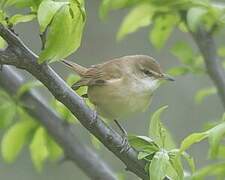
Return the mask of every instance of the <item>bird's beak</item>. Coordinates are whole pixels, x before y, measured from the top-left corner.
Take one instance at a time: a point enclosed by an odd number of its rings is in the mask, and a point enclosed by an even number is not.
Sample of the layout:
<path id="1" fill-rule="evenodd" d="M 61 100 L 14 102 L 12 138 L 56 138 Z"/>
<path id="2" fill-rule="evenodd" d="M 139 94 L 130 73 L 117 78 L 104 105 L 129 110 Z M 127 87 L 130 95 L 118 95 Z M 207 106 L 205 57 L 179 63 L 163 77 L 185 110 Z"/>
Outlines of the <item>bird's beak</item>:
<path id="1" fill-rule="evenodd" d="M 170 76 L 166 74 L 162 74 L 160 78 L 166 80 L 171 81 L 175 81 L 174 77 Z"/>

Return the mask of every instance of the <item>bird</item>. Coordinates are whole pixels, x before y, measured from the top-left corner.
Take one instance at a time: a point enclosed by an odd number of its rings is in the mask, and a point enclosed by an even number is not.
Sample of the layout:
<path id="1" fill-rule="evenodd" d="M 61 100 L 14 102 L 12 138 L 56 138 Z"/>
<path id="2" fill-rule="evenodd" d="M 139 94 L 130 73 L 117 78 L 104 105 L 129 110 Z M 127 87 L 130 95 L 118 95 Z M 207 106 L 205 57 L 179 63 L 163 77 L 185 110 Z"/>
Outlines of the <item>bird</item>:
<path id="1" fill-rule="evenodd" d="M 174 81 L 174 78 L 170 76 L 163 73 L 161 69 L 160 65 L 153 57 L 145 55 L 130 55 L 113 59 L 100 64 L 93 65 L 89 68 L 84 67 L 78 64 L 71 61 L 62 60 L 62 62 L 80 76 L 80 80 L 79 80 L 72 85 L 72 89 L 77 90 L 83 86 L 87 86 L 87 92 L 86 96 L 94 106 L 97 114 L 109 120 L 113 120 L 117 125 L 122 132 L 123 137 L 127 137 L 127 133 L 125 129 L 120 124 L 118 120 L 126 118 L 137 112 L 145 111 L 151 103 L 153 93 L 159 86 L 161 80 L 165 80 Z"/>

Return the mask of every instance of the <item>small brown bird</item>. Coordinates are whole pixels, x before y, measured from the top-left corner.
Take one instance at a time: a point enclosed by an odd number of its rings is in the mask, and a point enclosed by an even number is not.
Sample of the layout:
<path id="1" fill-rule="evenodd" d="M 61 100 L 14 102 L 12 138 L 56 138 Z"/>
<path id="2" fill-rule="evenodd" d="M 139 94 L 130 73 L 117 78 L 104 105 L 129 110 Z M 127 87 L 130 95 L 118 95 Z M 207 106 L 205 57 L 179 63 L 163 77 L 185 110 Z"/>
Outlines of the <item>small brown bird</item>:
<path id="1" fill-rule="evenodd" d="M 119 127 L 121 129 L 125 136 L 127 136 L 125 129 L 119 124 L 117 120 L 127 117 L 133 113 L 146 110 L 150 104 L 152 97 L 154 91 L 156 90 L 160 83 L 160 79 L 173 81 L 175 80 L 171 77 L 162 73 L 160 66 L 154 58 L 144 55 L 134 55 L 130 56 L 126 56 L 114 59 L 101 64 L 94 65 L 89 68 L 84 67 L 72 62 L 65 60 L 61 61 L 71 68 L 82 78 L 71 87 L 76 90 L 82 86 L 88 86 L 88 90 L 87 94 L 89 99 L 94 105 L 98 114 L 108 119 L 114 120 Z"/>

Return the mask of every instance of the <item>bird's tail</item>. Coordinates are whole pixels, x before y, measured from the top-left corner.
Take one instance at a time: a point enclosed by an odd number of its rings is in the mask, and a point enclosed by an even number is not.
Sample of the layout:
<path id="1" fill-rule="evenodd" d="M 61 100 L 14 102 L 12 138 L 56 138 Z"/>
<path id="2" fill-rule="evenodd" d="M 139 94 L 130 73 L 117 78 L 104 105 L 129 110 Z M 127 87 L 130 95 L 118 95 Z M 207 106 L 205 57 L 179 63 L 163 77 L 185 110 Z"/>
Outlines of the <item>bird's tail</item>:
<path id="1" fill-rule="evenodd" d="M 82 76 L 86 73 L 87 70 L 88 69 L 80 65 L 70 61 L 64 60 L 59 61 L 63 63 L 66 65 L 66 66 L 70 68 L 74 71 L 79 75 Z"/>

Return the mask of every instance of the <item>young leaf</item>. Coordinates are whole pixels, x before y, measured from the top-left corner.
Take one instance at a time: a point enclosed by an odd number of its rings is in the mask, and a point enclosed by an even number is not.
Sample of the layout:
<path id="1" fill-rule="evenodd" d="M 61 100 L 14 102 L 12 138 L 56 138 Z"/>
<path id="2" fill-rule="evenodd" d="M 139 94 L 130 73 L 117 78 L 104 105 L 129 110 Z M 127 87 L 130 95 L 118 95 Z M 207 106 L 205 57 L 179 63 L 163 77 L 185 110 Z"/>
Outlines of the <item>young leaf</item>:
<path id="1" fill-rule="evenodd" d="M 80 10 L 77 5 L 78 4 L 71 4 L 70 9 L 73 15 L 72 18 L 72 22 L 71 27 L 70 36 L 67 42 L 66 47 L 68 47 L 63 50 L 65 51 L 62 51 L 62 57 L 66 57 L 77 50 L 79 47 L 81 43 L 82 38 L 83 30 L 85 23 L 85 17 L 84 7 L 82 7 L 82 13 Z M 53 58 L 53 60 L 51 62 L 55 60 Z"/>
<path id="2" fill-rule="evenodd" d="M 38 9 L 38 21 L 40 25 L 40 31 L 43 32 L 45 31 L 47 26 L 49 25 L 57 11 L 64 5 L 66 5 L 70 3 L 68 2 L 60 2 L 49 0 L 43 0 L 40 5 Z"/>
<path id="3" fill-rule="evenodd" d="M 63 153 L 63 151 L 59 145 L 49 136 L 47 138 L 47 148 L 49 153 L 48 156 L 51 160 L 58 160 L 59 158 Z"/>
<path id="4" fill-rule="evenodd" d="M 78 75 L 73 74 L 69 74 L 69 75 L 66 80 L 67 84 L 70 86 L 71 86 L 76 82 L 81 79 L 80 78 Z"/>
<path id="5" fill-rule="evenodd" d="M 216 126 L 209 130 L 209 143 L 210 147 L 209 150 L 209 154 L 211 158 L 216 158 L 218 154 L 219 150 L 219 145 L 221 141 L 225 134 L 225 122 L 222 123 Z"/>
<path id="6" fill-rule="evenodd" d="M 35 17 L 36 19 L 36 15 L 32 14 L 28 15 L 17 14 L 13 16 L 9 19 L 9 24 L 15 25 L 19 23 L 22 23 L 32 21 Z"/>
<path id="7" fill-rule="evenodd" d="M 195 172 L 191 178 L 189 179 L 192 180 L 202 180 L 206 179 L 207 176 L 211 176 L 211 179 L 220 179 L 220 180 L 224 179 L 225 175 L 224 171 L 225 167 L 225 163 L 224 162 L 220 162 L 218 163 L 217 163 L 206 166 L 199 170 Z M 219 178 L 212 178 L 212 176 L 216 176 Z"/>
<path id="8" fill-rule="evenodd" d="M 166 175 L 167 170 L 169 163 L 169 157 L 167 153 L 163 151 L 160 151 L 156 153 L 153 158 L 150 164 L 149 169 L 150 179 L 153 180 L 162 180 Z"/>
<path id="9" fill-rule="evenodd" d="M 179 179 L 179 180 L 183 180 L 184 175 L 183 171 L 183 167 L 180 159 L 180 154 L 178 149 L 174 149 L 174 150 L 169 151 L 168 156 L 169 154 L 169 161 L 171 165 L 177 174 L 177 175 Z"/>
<path id="10" fill-rule="evenodd" d="M 4 39 L 0 36 L 0 48 L 1 50 L 6 48 L 6 43 Z"/>
<path id="11" fill-rule="evenodd" d="M 33 0 L 6 0 L 3 5 L 3 8 L 8 8 L 10 6 L 14 5 L 18 8 L 27 8 L 32 6 L 35 5 Z"/>
<path id="12" fill-rule="evenodd" d="M 84 11 L 81 12 L 80 8 L 77 7 L 77 4 L 71 2 L 70 6 L 66 5 L 62 6 L 56 13 L 52 21 L 50 28 L 49 35 L 47 38 L 45 48 L 41 53 L 39 59 L 39 63 L 42 63 L 50 59 L 52 60 L 49 62 L 53 62 L 61 59 L 69 55 L 73 52 L 77 50 L 77 49 L 80 45 L 82 36 L 83 29 L 85 22 L 84 15 Z"/>
<path id="13" fill-rule="evenodd" d="M 144 0 L 103 0 L 100 6 L 99 13 L 100 18 L 103 20 L 105 20 L 107 17 L 107 12 L 112 9 L 117 9 L 126 7 L 130 7 L 136 4 L 141 2 L 142 1 Z"/>
<path id="14" fill-rule="evenodd" d="M 225 55 L 225 47 L 222 47 L 218 49 L 217 52 L 218 55 L 224 57 Z"/>
<path id="15" fill-rule="evenodd" d="M 206 88 L 198 91 L 195 97 L 195 102 L 196 104 L 200 104 L 205 97 L 212 95 L 217 93 L 217 89 L 214 87 L 210 87 L 212 88 Z"/>
<path id="16" fill-rule="evenodd" d="M 8 93 L 2 90 L 0 90 L 0 103 L 2 104 L 6 102 L 14 103 L 12 102 L 14 102 L 12 98 L 10 97 Z"/>
<path id="17" fill-rule="evenodd" d="M 47 135 L 45 129 L 41 127 L 39 127 L 35 132 L 34 136 L 31 143 L 29 147 L 30 149 L 32 160 L 35 166 L 39 172 L 42 170 L 42 166 L 44 161 L 46 160 L 49 155 L 49 152 L 47 146 Z"/>
<path id="18" fill-rule="evenodd" d="M 72 123 L 78 122 L 78 121 L 75 116 L 73 116 L 66 106 L 60 102 L 53 98 L 51 102 L 52 107 L 62 116 L 62 118 L 66 120 L 67 122 Z"/>
<path id="19" fill-rule="evenodd" d="M 0 104 L 0 112 L 1 116 L 0 121 L 0 129 L 4 129 L 5 128 L 9 125 L 10 125 L 16 113 L 16 105 L 11 101 L 4 101 L 4 104 L 3 102 L 1 106 Z"/>
<path id="20" fill-rule="evenodd" d="M 146 157 L 150 155 L 150 153 L 148 152 L 142 152 L 142 151 L 138 153 L 138 160 L 144 159 Z"/>
<path id="21" fill-rule="evenodd" d="M 207 132 L 204 132 L 200 133 L 194 133 L 185 138 L 182 142 L 180 148 L 180 152 L 182 152 L 189 148 L 192 144 L 202 141 L 204 139 L 209 136 L 209 133 Z"/>
<path id="22" fill-rule="evenodd" d="M 101 145 L 101 143 L 95 136 L 91 135 L 91 140 L 92 144 L 96 149 L 100 149 Z"/>
<path id="23" fill-rule="evenodd" d="M 223 158 L 224 160 L 225 156 L 225 146 L 223 145 L 219 145 L 218 152 L 216 158 Z"/>
<path id="24" fill-rule="evenodd" d="M 135 148 L 137 148 L 143 151 L 145 151 L 149 153 L 152 153 L 158 151 L 159 149 L 158 145 L 150 138 L 145 136 L 129 136 L 128 139 L 129 139 L 129 143 Z"/>
<path id="25" fill-rule="evenodd" d="M 189 27 L 193 32 L 197 31 L 198 26 L 204 15 L 208 13 L 208 12 L 205 8 L 201 7 L 192 7 L 194 8 L 190 8 L 188 11 L 187 16 L 187 23 Z"/>
<path id="26" fill-rule="evenodd" d="M 45 48 L 40 54 L 38 62 L 41 63 L 45 62 L 47 60 L 52 59 L 56 60 L 64 57 L 61 56 L 62 52 L 68 47 L 66 45 L 69 40 L 70 36 L 71 29 L 72 19 L 68 5 L 65 5 L 61 7 L 55 15 L 52 21 L 49 34 L 46 41 Z"/>
<path id="27" fill-rule="evenodd" d="M 171 52 L 172 54 L 178 57 L 178 59 L 185 63 L 185 64 L 190 65 L 192 64 L 192 61 L 191 60 L 194 55 L 193 51 L 190 45 L 183 41 L 178 41 L 172 49 Z"/>
<path id="28" fill-rule="evenodd" d="M 178 21 L 178 17 L 176 15 L 172 14 L 166 14 L 168 15 L 163 15 L 156 18 L 153 29 L 150 31 L 149 38 L 150 42 L 159 50 L 162 48 L 169 37 L 171 33 L 173 30 L 174 26 Z"/>
<path id="29" fill-rule="evenodd" d="M 149 137 L 153 138 L 156 143 L 160 146 L 162 146 L 164 142 L 163 142 L 164 140 L 162 136 L 162 128 L 163 130 L 160 120 L 161 113 L 165 111 L 168 107 L 169 106 L 164 106 L 160 108 L 156 111 L 154 113 L 151 118 L 150 122 L 149 133 Z"/>
<path id="30" fill-rule="evenodd" d="M 190 168 L 191 173 L 192 175 L 195 171 L 195 164 L 194 160 L 189 154 L 184 151 L 184 152 L 181 153 L 182 157 L 184 157 L 184 158 L 187 162 Z"/>
<path id="31" fill-rule="evenodd" d="M 141 27 L 147 26 L 150 24 L 151 24 L 152 17 L 154 14 L 154 7 L 153 7 L 148 3 L 143 3 L 139 5 L 138 5 L 133 9 L 129 12 L 129 13 L 124 19 L 117 34 L 117 40 L 122 40 L 124 37 L 126 35 L 134 32 Z"/>
<path id="32" fill-rule="evenodd" d="M 5 133 L 2 140 L 1 145 L 2 156 L 6 162 L 10 163 L 14 161 L 14 160 L 17 156 L 21 150 L 25 143 L 28 137 L 29 131 L 30 133 L 37 124 L 35 121 L 29 119 L 15 124 L 16 125 L 11 126 L 9 130 Z"/>

